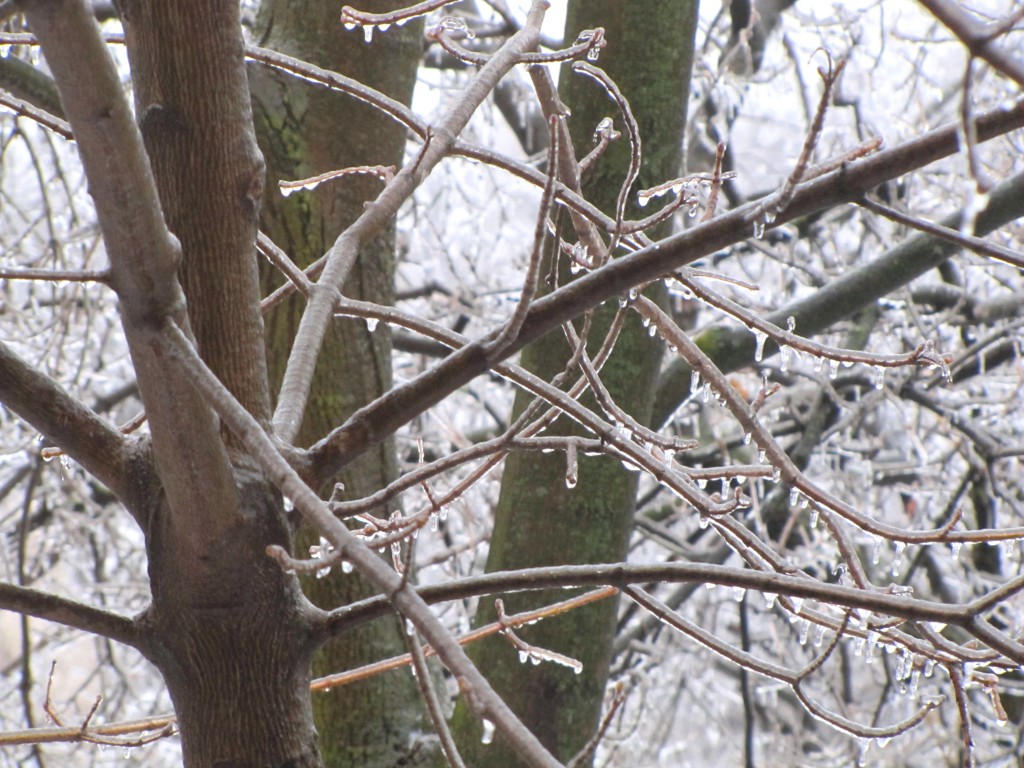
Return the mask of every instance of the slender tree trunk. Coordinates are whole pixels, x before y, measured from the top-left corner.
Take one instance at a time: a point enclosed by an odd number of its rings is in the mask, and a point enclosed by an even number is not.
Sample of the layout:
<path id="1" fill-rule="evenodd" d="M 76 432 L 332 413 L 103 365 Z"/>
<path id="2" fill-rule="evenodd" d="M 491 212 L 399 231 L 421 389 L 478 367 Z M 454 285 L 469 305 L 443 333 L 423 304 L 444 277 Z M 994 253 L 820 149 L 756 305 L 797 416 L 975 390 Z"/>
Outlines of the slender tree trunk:
<path id="1" fill-rule="evenodd" d="M 261 216 L 263 230 L 303 268 L 322 256 L 341 232 L 383 188 L 380 179 L 352 175 L 285 198 L 276 190 L 277 180 L 301 178 L 354 165 L 400 165 L 406 138 L 404 128 L 371 107 L 342 95 L 255 65 L 250 69 L 257 133 L 268 165 L 268 189 Z M 268 0 L 261 6 L 257 34 L 259 44 L 354 78 L 408 105 L 422 48 L 422 23 L 392 29 L 367 45 L 360 30 L 346 32 L 337 21 L 339 6 L 326 0 Z M 410 751 L 410 733 L 423 729 L 422 710 L 414 679 L 402 670 L 358 682 L 313 698 L 325 763 L 333 768 L 391 766 Z M 314 442 L 360 407 L 389 389 L 392 382 L 390 329 L 383 325 L 370 332 L 362 320 L 338 319 L 329 331 L 316 370 L 312 392 L 299 438 L 302 445 Z M 321 675 L 350 669 L 405 651 L 401 627 L 391 619 L 356 628 L 325 646 L 314 658 L 314 674 Z M 364 247 L 343 292 L 348 296 L 387 305 L 394 302 L 394 235 L 391 230 Z M 395 445 L 390 439 L 351 464 L 335 481 L 344 485 L 343 498 L 358 498 L 375 492 L 396 477 Z M 278 386 L 305 303 L 296 297 L 271 312 L 267 319 L 267 357 L 274 389 Z M 334 575 L 324 580 L 308 579 L 304 590 L 318 606 L 333 608 L 376 593 L 362 577 Z M 359 4 L 362 11 L 385 12 L 403 4 L 389 0 Z M 263 282 L 267 289 L 280 283 L 280 276 L 267 268 Z M 314 542 L 300 534 L 300 549 Z M 376 511 L 385 518 L 391 510 Z"/>
<path id="2" fill-rule="evenodd" d="M 609 458 L 580 458 L 578 485 L 567 488 L 565 457 L 558 454 L 513 453 L 506 463 L 487 567 L 488 571 L 561 564 L 611 562 L 625 558 L 635 504 L 636 476 Z M 697 0 L 674 0 L 656 5 L 599 0 L 570 2 L 564 38 L 572 41 L 581 30 L 602 26 L 614 31 L 598 63 L 613 77 L 633 107 L 644 142 L 644 163 L 635 190 L 678 176 L 697 13 Z M 556 664 L 522 665 L 514 648 L 500 638 L 473 647 L 474 660 L 521 718 L 559 759 L 570 760 L 592 737 L 600 716 L 615 626 L 616 601 L 608 600 L 556 619 L 545 621 L 521 633 L 526 642 L 574 657 L 585 665 L 580 675 Z M 662 353 L 661 344 L 630 316 L 601 377 L 617 404 L 643 424 L 649 419 Z M 593 81 L 565 72 L 562 79 L 562 98 L 572 111 L 570 125 L 578 157 L 589 151 L 594 128 L 604 116 L 616 114 L 614 105 Z M 586 197 L 612 214 L 631 151 L 624 137 L 600 162 L 584 185 Z M 505 744 L 482 745 L 479 724 L 459 706 L 454 723 L 467 765 L 505 767 L 520 764 Z M 560 331 L 523 350 L 522 365 L 548 380 L 564 369 L 571 352 Z M 503 595 L 507 612 L 516 612 L 564 599 L 565 592 Z M 590 340 L 599 344 L 614 315 L 615 306 L 598 309 Z M 482 602 L 476 623 L 494 621 L 493 601 Z M 530 400 L 521 394 L 516 400 L 515 413 L 520 413 Z M 564 263 L 559 270 L 562 281 L 571 277 Z M 622 119 L 616 115 L 616 127 L 625 134 Z"/>

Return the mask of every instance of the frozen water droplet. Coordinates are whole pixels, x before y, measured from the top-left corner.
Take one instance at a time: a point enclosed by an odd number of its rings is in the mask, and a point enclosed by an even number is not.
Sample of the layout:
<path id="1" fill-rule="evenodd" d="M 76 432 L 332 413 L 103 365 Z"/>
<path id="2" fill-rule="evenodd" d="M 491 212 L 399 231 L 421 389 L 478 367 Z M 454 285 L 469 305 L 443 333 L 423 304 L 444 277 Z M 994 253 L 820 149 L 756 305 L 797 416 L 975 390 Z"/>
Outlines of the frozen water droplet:
<path id="1" fill-rule="evenodd" d="M 784 345 L 780 347 L 781 362 L 779 370 L 783 373 L 787 372 L 792 351 L 788 346 Z"/>
<path id="2" fill-rule="evenodd" d="M 341 563 L 342 572 L 345 574 L 350 574 L 353 572 L 354 568 L 353 564 L 347 560 L 342 560 Z"/>
<path id="3" fill-rule="evenodd" d="M 390 30 L 391 24 L 387 23 L 383 23 L 379 25 L 378 26 L 378 27 L 381 33 L 387 32 L 389 28 Z"/>
<path id="4" fill-rule="evenodd" d="M 752 437 L 751 433 L 750 432 L 746 432 L 743 436 L 742 441 L 744 445 L 749 445 L 751 441 Z"/>
<path id="5" fill-rule="evenodd" d="M 366 318 L 365 320 L 368 332 L 373 333 L 378 325 L 380 321 L 376 318 Z"/>
<path id="6" fill-rule="evenodd" d="M 487 719 L 483 719 L 482 724 L 482 730 L 481 743 L 487 745 L 492 743 L 495 730 L 495 726 L 493 722 Z"/>
<path id="7" fill-rule="evenodd" d="M 767 334 L 762 331 L 754 329 L 753 333 L 755 338 L 755 345 L 754 360 L 757 362 L 762 362 L 764 350 L 767 338 Z"/>
<path id="8" fill-rule="evenodd" d="M 756 239 L 762 239 L 764 235 L 765 225 L 764 221 L 762 219 L 758 219 L 753 222 L 753 237 Z"/>
<path id="9" fill-rule="evenodd" d="M 906 547 L 906 542 L 898 541 L 894 543 L 894 556 L 891 573 L 894 577 L 898 575 L 902 563 L 904 551 Z"/>
<path id="10" fill-rule="evenodd" d="M 810 528 L 816 528 L 818 523 L 819 517 L 819 511 L 816 507 L 811 510 L 809 521 Z"/>
<path id="11" fill-rule="evenodd" d="M 839 361 L 835 359 L 829 359 L 829 378 L 834 381 L 837 377 L 839 368 Z"/>
<path id="12" fill-rule="evenodd" d="M 777 484 L 781 478 L 781 472 L 780 468 L 776 466 L 772 470 L 772 481 Z"/>
<path id="13" fill-rule="evenodd" d="M 699 526 L 701 530 L 707 529 L 710 522 L 710 519 L 705 515 L 701 515 L 699 518 Z"/>
<path id="14" fill-rule="evenodd" d="M 352 31 L 356 29 L 358 25 L 354 22 L 344 22 L 343 27 L 348 31 Z"/>
<path id="15" fill-rule="evenodd" d="M 797 506 L 800 498 L 800 492 L 798 488 L 793 487 L 790 491 L 789 498 L 789 505 L 793 507 Z"/>
<path id="16" fill-rule="evenodd" d="M 733 597 L 736 602 L 742 602 L 745 596 L 746 592 L 745 588 L 741 587 L 733 587 Z"/>
<path id="17" fill-rule="evenodd" d="M 690 389 L 691 395 L 696 394 L 700 386 L 700 374 L 699 370 L 694 370 L 691 372 Z"/>
<path id="18" fill-rule="evenodd" d="M 876 390 L 880 390 L 884 388 L 884 383 L 885 369 L 881 367 L 876 367 L 874 371 L 874 377 L 873 382 Z"/>
<path id="19" fill-rule="evenodd" d="M 796 321 L 794 316 L 790 315 L 787 319 L 787 330 L 791 333 L 795 331 Z"/>
<path id="20" fill-rule="evenodd" d="M 801 646 L 806 645 L 809 635 L 811 623 L 808 619 L 802 619 L 799 631 L 798 640 Z"/>
<path id="21" fill-rule="evenodd" d="M 953 560 L 957 560 L 963 545 L 962 542 L 952 542 L 950 545 L 950 549 Z"/>
<path id="22" fill-rule="evenodd" d="M 880 560 L 882 541 L 881 537 L 874 537 L 872 544 L 872 554 L 871 558 L 872 564 L 878 564 Z"/>
<path id="23" fill-rule="evenodd" d="M 374 30 L 374 26 L 370 24 L 365 24 L 367 25 L 363 25 L 364 41 L 368 44 L 372 42 L 373 34 Z"/>
<path id="24" fill-rule="evenodd" d="M 652 324 L 647 328 L 649 337 L 653 337 L 657 335 L 657 327 L 653 324 Z"/>
<path id="25" fill-rule="evenodd" d="M 817 625 L 816 628 L 814 642 L 814 646 L 819 648 L 823 645 L 826 629 L 823 625 Z"/>

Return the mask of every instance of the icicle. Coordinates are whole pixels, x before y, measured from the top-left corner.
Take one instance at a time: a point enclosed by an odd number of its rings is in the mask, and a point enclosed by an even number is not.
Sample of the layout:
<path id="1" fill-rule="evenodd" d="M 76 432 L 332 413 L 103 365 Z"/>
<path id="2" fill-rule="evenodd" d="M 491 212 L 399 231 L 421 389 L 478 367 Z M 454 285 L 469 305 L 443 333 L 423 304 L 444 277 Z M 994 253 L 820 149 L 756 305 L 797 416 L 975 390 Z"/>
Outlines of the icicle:
<path id="1" fill-rule="evenodd" d="M 817 507 L 813 507 L 810 513 L 809 524 L 810 528 L 816 528 L 818 523 L 819 517 L 819 511 Z"/>
<path id="2" fill-rule="evenodd" d="M 733 596 L 734 600 L 738 603 L 742 602 L 745 598 L 746 592 L 745 588 L 741 587 L 733 587 Z"/>
<path id="3" fill-rule="evenodd" d="M 373 34 L 374 30 L 374 26 L 370 24 L 365 24 L 367 25 L 363 25 L 364 41 L 368 44 L 372 43 Z"/>
<path id="4" fill-rule="evenodd" d="M 798 640 L 801 646 L 805 646 L 808 640 L 811 624 L 810 620 L 804 618 L 801 622 L 798 638 Z"/>
<path id="5" fill-rule="evenodd" d="M 873 383 L 876 390 L 880 390 L 884 388 L 885 369 L 881 367 L 876 367 L 874 371 L 874 379 Z"/>
<path id="6" fill-rule="evenodd" d="M 754 359 L 757 363 L 762 361 L 766 341 L 768 337 L 767 334 L 754 328 L 753 333 L 755 340 L 755 346 Z"/>
<path id="7" fill-rule="evenodd" d="M 817 625 L 815 633 L 814 644 L 815 648 L 819 648 L 823 646 L 824 639 L 826 631 L 826 627 L 822 625 Z"/>
<path id="8" fill-rule="evenodd" d="M 749 445 L 751 441 L 752 436 L 750 432 L 745 432 L 742 438 L 742 443 L 745 445 Z"/>
<path id="9" fill-rule="evenodd" d="M 780 372 L 786 373 L 788 369 L 792 350 L 788 346 L 784 345 L 780 347 L 781 362 L 780 367 Z"/>
<path id="10" fill-rule="evenodd" d="M 958 560 L 959 554 L 963 546 L 962 542 L 952 542 L 950 545 L 951 556 L 954 561 Z"/>
<path id="11" fill-rule="evenodd" d="M 912 698 L 916 697 L 920 680 L 921 671 L 915 664 L 911 673 L 907 694 Z"/>
<path id="12" fill-rule="evenodd" d="M 578 467 L 577 452 L 575 444 L 571 443 L 566 446 L 566 470 L 565 479 L 566 487 L 571 490 L 577 486 L 578 480 Z"/>
<path id="13" fill-rule="evenodd" d="M 368 332 L 373 333 L 378 325 L 380 321 L 376 318 L 366 318 L 365 320 Z"/>
<path id="14" fill-rule="evenodd" d="M 492 743 L 495 730 L 495 724 L 487 718 L 482 720 L 482 729 L 481 743 L 487 745 Z"/>
<path id="15" fill-rule="evenodd" d="M 882 541 L 881 537 L 874 536 L 872 546 L 872 556 L 871 558 L 872 564 L 878 564 L 880 560 Z"/>
<path id="16" fill-rule="evenodd" d="M 792 487 L 790 490 L 789 499 L 789 503 L 790 507 L 796 507 L 800 498 L 800 492 L 798 488 Z"/>
<path id="17" fill-rule="evenodd" d="M 894 543 L 894 558 L 891 572 L 894 577 L 898 575 L 902 563 L 904 550 L 907 547 L 905 542 L 898 541 Z"/>
<path id="18" fill-rule="evenodd" d="M 834 381 L 837 377 L 839 368 L 839 360 L 835 359 L 829 359 L 829 379 Z"/>
<path id="19" fill-rule="evenodd" d="M 691 373 L 690 385 L 690 389 L 691 395 L 695 395 L 698 391 L 700 386 L 700 374 L 699 370 L 693 370 Z"/>
<path id="20" fill-rule="evenodd" d="M 873 659 L 875 650 L 881 635 L 877 632 L 872 630 L 868 632 L 867 641 L 867 650 L 866 663 L 871 663 Z"/>

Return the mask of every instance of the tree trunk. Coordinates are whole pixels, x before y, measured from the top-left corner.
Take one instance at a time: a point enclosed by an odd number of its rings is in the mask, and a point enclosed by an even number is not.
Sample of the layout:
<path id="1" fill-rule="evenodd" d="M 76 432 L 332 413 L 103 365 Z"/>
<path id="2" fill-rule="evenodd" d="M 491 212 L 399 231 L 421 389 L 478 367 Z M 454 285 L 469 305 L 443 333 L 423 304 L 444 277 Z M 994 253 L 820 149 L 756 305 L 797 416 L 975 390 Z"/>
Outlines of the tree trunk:
<path id="1" fill-rule="evenodd" d="M 285 198 L 277 189 L 277 181 L 302 178 L 344 167 L 369 164 L 400 165 L 406 138 L 403 127 L 362 102 L 254 64 L 250 70 L 258 139 L 268 164 L 268 190 L 261 214 L 262 229 L 303 268 L 323 255 L 335 239 L 382 189 L 381 180 L 367 176 L 349 176 Z M 422 48 L 422 23 L 393 28 L 367 45 L 360 30 L 344 31 L 337 20 L 339 5 L 325 0 L 267 0 L 261 7 L 256 38 L 259 44 L 354 78 L 408 105 Z M 410 733 L 423 730 L 422 709 L 414 679 L 402 669 L 316 695 L 313 704 L 325 763 L 333 768 L 391 766 L 410 751 Z M 360 319 L 337 319 L 328 332 L 317 367 L 299 442 L 308 445 L 345 420 L 355 410 L 390 389 L 392 381 L 390 329 L 383 324 L 371 333 Z M 403 633 L 396 620 L 383 620 L 354 629 L 326 645 L 314 658 L 313 669 L 317 676 L 342 671 L 405 652 Z M 346 284 L 344 295 L 386 305 L 394 303 L 394 232 L 390 230 L 364 247 Z M 344 484 L 343 498 L 360 498 L 385 486 L 397 473 L 394 442 L 390 439 L 350 464 L 335 481 Z M 272 385 L 276 391 L 306 302 L 295 296 L 267 316 L 267 355 Z M 361 576 L 332 574 L 327 580 L 307 579 L 303 589 L 317 605 L 330 609 L 376 593 Z M 360 10 L 385 13 L 403 4 L 389 0 L 360 4 Z M 275 270 L 265 269 L 264 284 L 267 289 L 281 282 Z M 299 536 L 299 551 L 316 542 L 309 533 Z M 377 510 L 385 519 L 391 510 Z"/>
<path id="2" fill-rule="evenodd" d="M 308 604 L 301 595 L 297 578 L 284 572 L 265 552 L 268 543 L 288 547 L 289 533 L 282 512 L 281 495 L 253 471 L 236 470 L 239 492 L 238 524 L 221 548 L 222 556 L 205 571 L 208 578 L 196 579 L 194 563 L 166 545 L 176 537 L 164 528 L 169 516 L 158 510 L 147 540 L 153 601 L 144 622 L 151 638 L 144 652 L 161 671 L 175 707 L 186 768 L 218 768 L 259 766 L 317 768 L 321 766 L 309 691 L 312 650 Z"/>
<path id="3" fill-rule="evenodd" d="M 235 766 L 320 766 L 308 688 L 312 650 L 311 613 L 295 579 L 265 555 L 267 545 L 291 546 L 280 494 L 214 431 L 198 432 L 197 424 L 210 416 L 205 405 L 155 400 L 148 379 L 176 369 L 145 336 L 160 318 L 129 317 L 125 324 L 150 422 L 160 487 L 154 483 L 145 510 L 135 510 L 145 529 L 153 602 L 144 619 L 149 639 L 144 651 L 164 675 L 179 718 L 185 763 L 188 768 Z M 183 0 L 171 4 L 124 0 L 121 6 L 136 103 L 136 113 L 167 224 L 182 245 L 180 275 L 189 317 L 180 325 L 193 333 L 200 356 L 255 418 L 266 422 L 270 415 L 254 241 L 264 173 L 253 130 L 238 3 L 234 0 Z M 216 489 L 203 479 L 217 477 Z"/>
<path id="4" fill-rule="evenodd" d="M 637 477 L 609 458 L 580 458 L 578 484 L 567 488 L 565 458 L 557 453 L 514 452 L 506 462 L 487 566 L 488 571 L 563 564 L 613 562 L 625 559 L 635 503 Z M 697 13 L 697 0 L 672 0 L 653 9 L 647 4 L 598 0 L 576 1 L 569 4 L 564 39 L 572 41 L 581 30 L 602 26 L 614 31 L 598 63 L 615 80 L 631 104 L 644 140 L 644 163 L 634 192 L 678 175 Z M 574 657 L 585 665 L 580 675 L 556 664 L 522 665 L 515 650 L 501 637 L 473 646 L 473 658 L 516 713 L 560 760 L 570 760 L 591 738 L 598 722 L 609 668 L 617 602 L 608 600 L 545 622 L 520 633 L 526 642 Z M 632 315 L 600 377 L 617 403 L 642 424 L 649 420 L 663 347 Z M 592 133 L 602 117 L 615 113 L 615 107 L 593 81 L 563 71 L 561 96 L 572 111 L 570 126 L 578 157 L 590 150 Z M 600 160 L 584 187 L 586 197 L 612 215 L 631 151 L 625 137 Z M 459 706 L 454 724 L 468 766 L 516 766 L 520 764 L 505 744 L 482 745 L 479 724 Z M 522 365 L 548 380 L 563 370 L 571 354 L 563 334 L 559 331 L 523 350 Z M 517 612 L 565 599 L 564 591 L 503 595 L 507 612 Z M 614 315 L 614 305 L 596 311 L 590 340 L 599 345 Z M 481 601 L 477 624 L 494 621 L 493 600 Z M 521 394 L 516 398 L 515 413 L 521 412 L 531 399 Z M 569 271 L 563 263 L 559 280 L 569 279 Z M 616 114 L 616 127 L 625 134 L 622 119 Z"/>

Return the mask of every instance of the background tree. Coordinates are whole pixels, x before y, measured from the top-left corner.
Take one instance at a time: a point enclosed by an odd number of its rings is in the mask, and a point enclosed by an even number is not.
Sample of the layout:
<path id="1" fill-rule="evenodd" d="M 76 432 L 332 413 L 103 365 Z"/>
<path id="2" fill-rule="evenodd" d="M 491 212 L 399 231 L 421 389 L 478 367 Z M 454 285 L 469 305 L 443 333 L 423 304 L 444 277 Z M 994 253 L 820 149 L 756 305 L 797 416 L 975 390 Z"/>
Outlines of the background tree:
<path id="1" fill-rule="evenodd" d="M 363 164 L 400 166 L 407 137 L 402 126 L 371 106 L 275 70 L 253 64 L 249 70 L 258 138 L 266 161 L 271 189 L 278 183 Z M 261 3 L 253 38 L 259 45 L 350 77 L 406 105 L 410 104 L 417 65 L 422 55 L 423 26 L 421 21 L 391 32 L 368 46 L 359 34 L 339 34 L 336 3 Z M 359 681 L 313 701 L 325 764 L 333 766 L 389 766 L 411 749 L 409 733 L 424 727 L 414 680 L 404 673 L 394 672 Z M 317 365 L 298 443 L 305 447 L 392 387 L 390 328 L 386 325 L 371 332 L 361 320 L 339 318 L 331 324 Z M 261 211 L 261 230 L 301 268 L 307 268 L 328 250 L 334 237 L 353 223 L 379 190 L 380 180 L 370 175 L 322 185 L 306 194 L 266 196 Z M 355 628 L 346 639 L 328 643 L 314 659 L 314 676 L 358 667 L 405 651 L 401 623 L 382 621 Z M 391 226 L 362 247 L 346 283 L 347 296 L 388 306 L 394 303 L 394 233 Z M 329 496 L 337 483 L 345 490 L 338 498 L 358 499 L 380 490 L 396 477 L 395 443 L 390 438 L 352 463 L 326 487 Z M 267 315 L 268 362 L 273 389 L 279 386 L 305 303 L 294 295 Z M 349 579 L 307 579 L 303 590 L 317 604 L 329 610 L 375 594 L 373 586 L 355 574 Z M 265 295 L 281 285 L 280 273 L 267 262 L 263 282 Z M 386 2 L 363 6 L 366 11 L 387 12 L 402 7 L 400 2 Z M 316 545 L 320 534 L 311 530 L 300 537 L 301 546 Z M 372 513 L 386 519 L 392 511 L 381 506 Z"/>
<path id="2" fill-rule="evenodd" d="M 998 724 L 1019 717 L 1013 695 L 1020 663 L 1019 564 L 1019 526 L 1016 347 L 1019 231 L 1003 225 L 1024 213 L 1012 143 L 988 142 L 1022 125 L 1019 68 L 1007 54 L 1019 13 L 984 24 L 941 1 L 924 5 L 971 53 L 944 98 L 921 100 L 955 124 L 877 149 L 868 120 L 871 105 L 846 85 L 893 61 L 798 7 L 780 47 L 768 35 L 788 3 L 732 4 L 729 17 L 704 19 L 688 147 L 701 175 L 677 177 L 676 140 L 648 140 L 645 131 L 680 136 L 682 110 L 666 109 L 671 129 L 612 53 L 679 74 L 673 95 L 687 92 L 686 45 L 659 52 L 655 31 L 693 33 L 608 12 L 608 28 L 577 36 L 583 5 L 568 16 L 566 41 L 537 56 L 542 3 L 521 18 L 499 3 L 469 41 L 458 18 L 429 23 L 434 61 L 472 65 L 450 80 L 462 89 L 427 122 L 406 108 L 419 34 L 406 30 L 384 45 L 387 67 L 357 57 L 397 101 L 315 64 L 344 69 L 344 51 L 318 45 L 289 7 L 264 4 L 247 45 L 235 3 L 207 0 L 158 7 L 126 1 L 118 6 L 133 83 L 134 115 L 88 6 L 68 0 L 23 0 L 31 37 L 7 32 L 2 42 L 26 46 L 1 68 L 14 121 L 3 154 L 12 175 L 34 167 L 39 194 L 6 196 L 4 230 L 20 263 L 3 269 L 16 336 L 0 354 L 0 399 L 31 426 L 12 426 L 15 442 L 42 434 L 57 447 L 20 453 L 3 488 L 14 551 L 0 604 L 20 616 L 19 694 L 27 725 L 39 723 L 31 616 L 93 634 L 103 675 L 122 658 L 109 641 L 136 648 L 160 670 L 174 705 L 186 764 L 321 765 L 308 689 L 313 652 L 330 642 L 346 661 L 325 657 L 323 672 L 409 646 L 426 706 L 448 762 L 507 760 L 506 744 L 526 766 L 588 761 L 600 739 L 603 761 L 678 760 L 678 750 L 751 765 L 857 756 L 899 734 L 892 761 L 963 762 L 1018 753 L 1017 739 Z M 477 146 L 469 116 L 517 63 L 555 65 L 572 60 L 561 84 L 570 119 L 541 71 L 530 74 L 553 140 L 545 163 L 533 164 Z M 418 714 L 365 688 L 345 692 L 345 723 L 323 744 L 330 761 L 405 760 Z M 487 258 L 490 198 L 474 194 L 472 174 L 452 173 L 450 188 L 482 213 L 441 217 L 446 198 L 427 176 L 453 154 L 489 164 L 538 190 L 514 223 L 516 260 L 502 247 Z M 789 131 L 751 130 L 749 74 L 797 73 L 800 100 L 766 113 L 800 115 Z M 453 641 L 467 613 L 427 609 L 482 598 L 478 633 L 499 632 L 511 648 L 482 648 L 476 657 L 527 721 L 525 728 Z M 376 128 L 354 153 L 326 92 L 342 92 L 389 114 L 403 130 Z M 542 599 L 551 635 L 524 633 L 493 596 L 562 587 L 602 589 L 571 598 L 559 589 Z M 389 227 L 418 186 L 424 190 L 397 273 L 416 290 L 390 309 Z M 478 730 L 460 715 L 452 742 L 419 639 L 437 651 Z M 103 603 L 110 572 L 146 552 L 147 603 Z M 567 506 L 525 543 L 503 533 L 557 508 L 530 509 L 518 498 L 528 473 Z M 353 38 L 383 39 L 432 4 L 410 10 L 344 11 Z M 137 745 L 139 738 L 102 730 L 89 714 L 84 725 L 3 736 L 7 744 L 56 739 Z M 104 245 L 89 247 L 88 212 L 66 153 L 38 148 L 73 132 Z M 618 512 L 610 549 L 594 551 L 572 516 L 599 508 L 594 495 Z M 434 563 L 465 570 L 495 502 L 498 513 L 487 576 L 444 574 Z M 430 280 L 431 230 L 445 232 L 443 268 L 480 281 L 454 291 Z M 53 595 L 86 552 L 93 562 L 91 603 Z M 141 436 L 126 436 L 101 415 L 138 397 L 146 414 Z M 572 94 L 575 83 L 600 94 L 623 129 L 618 140 Z M 614 500 L 590 474 L 601 460 L 639 471 Z M 294 575 L 330 568 L 325 608 L 307 602 Z M 303 300 L 282 306 L 284 291 L 257 274 L 257 243 Z M 288 555 L 300 514 L 314 530 L 315 558 Z M 531 569 L 533 551 L 563 538 L 581 550 Z M 508 108 L 516 77 L 504 78 L 504 112 L 527 146 L 529 115 Z M 824 42 L 835 54 L 812 85 L 803 55 Z M 619 375 L 647 332 L 646 376 Z M 500 502 L 482 477 L 511 454 Z M 505 419 L 511 389 L 479 378 L 489 372 L 529 393 Z M 442 323 L 469 304 L 485 310 L 454 333 Z M 413 140 L 397 175 L 376 165 L 398 156 L 403 131 Z M 488 309 L 486 290 L 500 284 L 519 302 Z M 530 679 L 499 658 L 551 665 Z M 669 196 L 646 221 L 632 199 Z M 610 671 L 618 683 L 599 718 L 597 695 Z M 164 733 L 168 718 L 151 719 L 120 731 Z M 559 690 L 561 666 L 579 667 L 581 685 Z M 581 165 L 610 182 L 576 191 Z M 613 645 L 611 586 L 625 592 Z M 597 127 L 603 154 L 575 163 Z M 309 189 L 283 206 L 275 181 Z M 407 330 L 392 353 L 378 323 Z M 328 506 L 319 497 L 341 476 L 347 491 Z M 556 288 L 544 282 L 551 253 L 562 259 Z M 31 61 L 37 37 L 54 81 Z M 966 191 L 961 211 L 948 207 L 949 185 Z M 116 295 L 122 335 L 102 310 Z M 698 641 L 678 648 L 665 625 Z M 800 155 L 783 170 L 766 154 Z M 390 360 L 402 365 L 403 381 L 389 383 Z M 641 161 L 639 184 L 620 161 Z M 332 181 L 307 177 L 346 164 Z M 555 617 L 589 599 L 606 604 Z M 59 523 L 68 547 L 45 538 Z M 135 700 L 128 675 L 115 689 Z M 776 192 L 761 176 L 784 173 Z M 653 382 L 661 343 L 667 363 Z"/>

